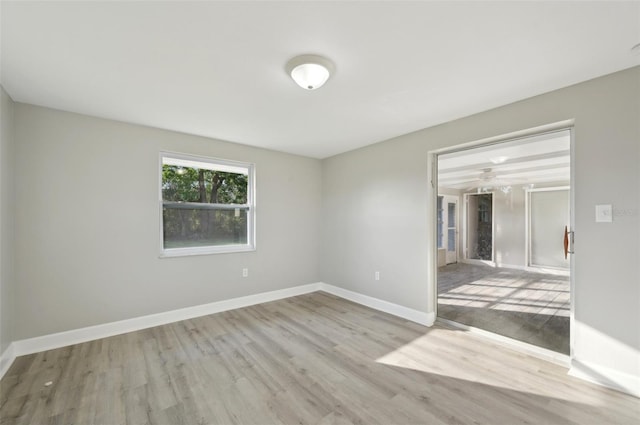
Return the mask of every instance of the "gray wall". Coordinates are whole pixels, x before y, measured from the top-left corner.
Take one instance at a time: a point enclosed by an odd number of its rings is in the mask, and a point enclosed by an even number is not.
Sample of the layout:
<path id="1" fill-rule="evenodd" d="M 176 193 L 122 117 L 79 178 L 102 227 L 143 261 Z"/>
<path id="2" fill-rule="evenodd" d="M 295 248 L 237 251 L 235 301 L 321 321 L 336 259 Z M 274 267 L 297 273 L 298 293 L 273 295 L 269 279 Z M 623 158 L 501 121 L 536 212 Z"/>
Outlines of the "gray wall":
<path id="1" fill-rule="evenodd" d="M 322 281 L 425 312 L 431 311 L 434 301 L 428 298 L 433 286 L 426 261 L 429 244 L 427 237 L 427 155 L 428 151 L 569 119 L 575 119 L 575 206 L 577 243 L 575 262 L 575 358 L 627 374 L 639 375 L 640 321 L 640 212 L 640 68 L 635 68 L 320 161 L 203 138 L 72 114 L 23 104 L 14 104 L 14 127 L 4 111 L 11 110 L 11 101 L 3 94 L 2 135 L 2 328 L 6 330 L 6 290 L 14 287 L 11 339 L 21 339 L 313 282 Z M 158 156 L 160 149 L 254 162 L 257 170 L 257 252 L 159 259 Z M 594 223 L 594 205 L 601 203 L 614 204 L 614 223 Z M 6 276 L 7 246 L 11 247 L 11 220 L 15 219 L 14 279 Z M 250 278 L 241 278 L 242 267 L 250 268 Z M 374 281 L 374 271 L 380 271 L 380 281 Z M 9 187 L 13 175 L 15 192 Z"/>
<path id="2" fill-rule="evenodd" d="M 385 143 L 378 144 L 323 160 L 323 245 L 321 265 L 322 281 L 327 283 L 424 312 L 428 311 L 426 268 L 427 244 L 425 240 L 427 200 L 425 194 L 427 181 L 426 154 L 413 148 L 414 140 L 410 137 L 402 137 Z M 380 280 L 374 280 L 374 271 L 380 271 Z"/>
<path id="3" fill-rule="evenodd" d="M 13 340 L 12 328 L 14 312 L 13 308 L 14 304 L 14 288 L 13 253 L 14 231 L 14 192 L 13 188 L 14 172 L 13 160 L 14 150 L 14 129 L 13 125 L 14 109 L 14 103 L 0 85 L 0 354 L 2 354 Z"/>
<path id="4" fill-rule="evenodd" d="M 428 244 L 427 155 L 430 151 L 570 119 L 575 119 L 575 225 L 577 246 L 575 257 L 575 359 L 639 377 L 640 323 L 639 215 L 640 197 L 640 66 L 617 73 L 424 130 L 323 160 L 323 223 L 322 278 L 324 282 L 429 313 L 434 302 L 428 298 L 430 281 L 426 258 Z M 611 203 L 617 213 L 612 224 L 594 223 L 594 206 L 600 203 Z M 373 269 L 381 270 L 381 281 L 373 281 Z"/>
<path id="5" fill-rule="evenodd" d="M 161 312 L 319 281 L 319 256 L 321 193 L 321 163 L 317 160 L 198 137 L 15 103 L 16 154 L 15 170 L 16 182 L 16 279 L 15 340 Z M 255 252 L 159 259 L 158 153 L 162 150 L 180 152 L 256 163 L 257 182 L 257 248 Z M 242 267 L 249 267 L 249 278 L 241 278 Z"/>

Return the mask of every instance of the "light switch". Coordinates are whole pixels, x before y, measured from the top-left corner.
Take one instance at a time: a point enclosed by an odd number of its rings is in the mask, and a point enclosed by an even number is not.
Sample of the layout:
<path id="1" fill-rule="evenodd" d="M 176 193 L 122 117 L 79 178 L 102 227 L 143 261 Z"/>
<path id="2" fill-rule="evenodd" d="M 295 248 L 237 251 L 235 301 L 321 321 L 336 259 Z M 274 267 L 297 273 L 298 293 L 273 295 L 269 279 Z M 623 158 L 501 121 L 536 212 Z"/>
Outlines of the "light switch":
<path id="1" fill-rule="evenodd" d="M 595 205 L 596 218 L 596 222 L 612 222 L 612 204 L 605 204 L 601 205 Z"/>

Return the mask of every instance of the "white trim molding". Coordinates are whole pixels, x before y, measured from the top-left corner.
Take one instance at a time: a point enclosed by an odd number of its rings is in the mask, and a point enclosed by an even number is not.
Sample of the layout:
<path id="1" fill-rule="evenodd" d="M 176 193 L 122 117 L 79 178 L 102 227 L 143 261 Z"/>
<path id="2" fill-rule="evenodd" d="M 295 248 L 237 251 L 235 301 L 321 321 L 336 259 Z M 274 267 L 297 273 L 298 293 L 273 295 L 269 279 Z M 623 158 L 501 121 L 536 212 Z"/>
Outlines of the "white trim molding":
<path id="1" fill-rule="evenodd" d="M 435 322 L 435 312 L 428 313 L 409 308 L 396 304 L 372 297 L 348 290 L 335 286 L 324 283 L 319 283 L 320 290 L 371 308 L 377 310 L 384 312 L 427 326 L 432 326 Z"/>
<path id="2" fill-rule="evenodd" d="M 231 160 L 173 152 L 161 151 L 159 155 L 159 183 L 158 187 L 159 203 L 159 258 L 166 258 L 187 256 L 256 251 L 255 209 L 256 205 L 255 187 L 256 183 L 255 174 L 255 164 Z M 233 210 L 238 214 L 240 210 L 247 210 L 247 244 L 235 244 L 211 245 L 192 247 L 168 248 L 164 246 L 164 216 L 163 211 L 167 208 L 178 208 L 181 204 L 183 208 L 197 208 Z M 164 165 L 169 165 L 190 168 L 195 168 L 239 174 L 245 174 L 247 178 L 247 187 L 246 202 L 242 204 L 210 204 L 177 202 L 167 202 L 164 198 L 162 189 L 164 176 L 163 170 Z"/>
<path id="3" fill-rule="evenodd" d="M 640 398 L 640 376 L 628 374 L 591 363 L 572 359 L 571 366 L 568 375 L 625 393 Z"/>
<path id="4" fill-rule="evenodd" d="M 422 312 L 382 300 L 323 283 L 313 283 L 304 285 L 221 301 L 108 323 L 15 341 L 7 348 L 0 358 L 0 378 L 5 374 L 17 356 L 26 355 L 117 335 L 221 312 L 278 300 L 319 291 L 323 291 L 337 296 L 423 325 L 430 326 L 435 322 L 435 314 Z"/>
<path id="5" fill-rule="evenodd" d="M 46 335 L 15 341 L 10 346 L 6 351 L 11 351 L 8 355 L 2 354 L 3 363 L 11 360 L 10 365 L 15 357 L 63 347 L 162 325 L 249 306 L 315 292 L 320 288 L 318 282 L 289 288 L 235 298 L 191 307 L 103 324 Z M 0 377 L 7 371 L 2 370 Z"/>
<path id="6" fill-rule="evenodd" d="M 11 343 L 0 356 L 0 378 L 2 378 L 9 368 L 13 363 L 16 359 L 17 355 L 15 351 L 15 343 Z"/>
<path id="7" fill-rule="evenodd" d="M 344 299 L 426 326 L 432 326 L 436 319 L 435 312 L 423 312 L 356 292 L 321 282 L 304 285 L 226 300 L 150 315 L 31 338 L 12 342 L 0 356 L 0 378 L 2 378 L 18 356 L 26 355 L 112 336 L 226 311 L 320 291 L 326 292 Z M 579 362 L 573 359 L 569 375 L 607 387 L 640 397 L 640 377 L 630 375 L 595 365 Z M 565 357 L 547 358 L 547 360 L 562 364 Z"/>

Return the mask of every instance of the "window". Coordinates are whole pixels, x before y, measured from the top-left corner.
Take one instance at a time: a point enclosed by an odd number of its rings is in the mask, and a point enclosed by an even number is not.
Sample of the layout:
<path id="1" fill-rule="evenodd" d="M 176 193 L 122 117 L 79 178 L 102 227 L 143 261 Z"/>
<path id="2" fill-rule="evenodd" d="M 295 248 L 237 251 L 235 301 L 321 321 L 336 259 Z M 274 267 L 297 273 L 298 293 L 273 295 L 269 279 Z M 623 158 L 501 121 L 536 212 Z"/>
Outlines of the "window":
<path id="1" fill-rule="evenodd" d="M 232 161 L 170 153 L 161 153 L 160 187 L 161 245 L 161 256 L 174 256 L 247 251 L 255 249 L 254 174 L 254 165 Z"/>

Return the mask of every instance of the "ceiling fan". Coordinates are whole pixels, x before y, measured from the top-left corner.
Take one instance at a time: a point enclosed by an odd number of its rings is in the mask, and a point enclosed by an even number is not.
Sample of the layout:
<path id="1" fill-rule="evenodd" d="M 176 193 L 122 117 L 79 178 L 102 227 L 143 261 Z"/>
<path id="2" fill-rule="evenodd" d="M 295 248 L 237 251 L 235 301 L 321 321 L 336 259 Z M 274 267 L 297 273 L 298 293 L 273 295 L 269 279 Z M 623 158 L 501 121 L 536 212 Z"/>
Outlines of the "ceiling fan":
<path id="1" fill-rule="evenodd" d="M 528 182 L 524 179 L 518 178 L 513 178 L 505 179 L 499 178 L 499 174 L 494 171 L 490 168 L 484 168 L 477 178 L 467 189 L 468 190 L 477 189 L 479 193 L 484 192 L 488 192 L 497 189 L 505 193 L 509 193 L 511 191 L 512 185 L 525 184 Z"/>

